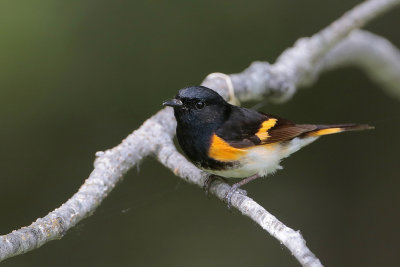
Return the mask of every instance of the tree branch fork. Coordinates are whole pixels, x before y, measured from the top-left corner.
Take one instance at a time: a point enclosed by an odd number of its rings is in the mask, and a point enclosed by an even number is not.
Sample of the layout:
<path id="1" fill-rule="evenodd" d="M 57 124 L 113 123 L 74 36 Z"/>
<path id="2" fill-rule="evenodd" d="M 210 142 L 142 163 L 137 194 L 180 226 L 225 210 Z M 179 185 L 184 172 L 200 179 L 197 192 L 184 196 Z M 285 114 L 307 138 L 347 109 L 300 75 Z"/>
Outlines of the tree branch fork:
<path id="1" fill-rule="evenodd" d="M 215 90 L 225 98 L 231 95 L 228 90 L 231 82 L 236 97 L 243 101 L 258 99 L 268 97 L 271 101 L 282 102 L 289 100 L 300 87 L 312 84 L 322 72 L 343 66 L 354 65 L 366 71 L 370 78 L 383 87 L 389 94 L 400 99 L 400 51 L 382 37 L 358 29 L 377 16 L 399 4 L 400 0 L 368 0 L 357 6 L 320 32 L 309 38 L 302 38 L 292 47 L 283 52 L 274 65 L 264 62 L 254 62 L 241 73 L 228 75 L 228 80 L 220 75 L 209 75 L 201 84 Z M 176 125 L 172 109 L 168 107 L 163 109 L 144 122 L 142 126 L 124 139 L 118 146 L 103 152 L 97 152 L 93 170 L 76 194 L 61 206 L 42 218 L 38 219 L 30 225 L 0 237 L 0 261 L 33 250 L 54 239 L 60 239 L 71 228 L 84 218 L 91 215 L 103 200 L 122 178 L 127 171 L 148 156 L 152 156 L 184 180 L 202 187 L 207 177 L 206 173 L 198 169 L 176 150 L 173 141 Z M 308 248 L 299 231 L 295 231 L 285 225 L 250 197 L 235 193 L 232 197 L 232 206 L 254 221 L 263 229 L 288 248 L 302 266 L 322 266 L 321 262 Z M 211 193 L 222 200 L 231 187 L 227 184 L 220 181 L 214 181 L 210 189 Z"/>

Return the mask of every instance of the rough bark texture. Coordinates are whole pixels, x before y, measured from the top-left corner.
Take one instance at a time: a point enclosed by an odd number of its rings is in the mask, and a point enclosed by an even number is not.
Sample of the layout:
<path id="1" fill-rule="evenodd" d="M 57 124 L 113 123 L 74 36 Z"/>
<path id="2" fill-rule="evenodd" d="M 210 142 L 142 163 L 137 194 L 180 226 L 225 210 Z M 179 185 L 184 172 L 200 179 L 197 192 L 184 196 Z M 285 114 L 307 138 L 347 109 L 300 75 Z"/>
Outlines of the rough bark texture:
<path id="1" fill-rule="evenodd" d="M 243 101 L 265 97 L 282 102 L 292 97 L 298 87 L 311 84 L 321 72 L 346 65 L 355 65 L 365 70 L 371 78 L 395 96 L 400 97 L 400 52 L 386 40 L 371 33 L 355 29 L 359 28 L 373 18 L 396 5 L 400 0 L 372 0 L 364 2 L 347 13 L 338 20 L 320 32 L 309 38 L 301 38 L 293 47 L 286 50 L 273 65 L 263 62 L 255 62 L 241 73 L 229 75 L 237 98 Z M 172 140 L 175 133 L 176 124 L 171 108 L 165 108 L 150 118 L 138 129 L 131 134 L 119 145 L 107 151 L 97 153 L 93 171 L 76 194 L 61 206 L 44 217 L 38 219 L 30 225 L 0 237 L 0 261 L 13 256 L 25 253 L 55 239 L 59 239 L 72 227 L 84 218 L 92 214 L 97 207 L 129 169 L 148 156 L 153 156 L 177 175 L 189 182 L 202 186 L 207 175 L 189 163 L 176 149 Z M 249 217 L 288 248 L 302 266 L 322 266 L 321 262 L 307 247 L 305 241 L 299 232 L 289 228 L 268 212 L 251 198 L 240 194 L 234 194 L 232 198 L 232 206 L 237 209 L 244 215 Z M 213 75 L 207 77 L 202 84 L 214 89 L 227 99 L 229 82 L 221 76 Z M 222 200 L 230 186 L 221 182 L 214 182 L 210 191 Z"/>

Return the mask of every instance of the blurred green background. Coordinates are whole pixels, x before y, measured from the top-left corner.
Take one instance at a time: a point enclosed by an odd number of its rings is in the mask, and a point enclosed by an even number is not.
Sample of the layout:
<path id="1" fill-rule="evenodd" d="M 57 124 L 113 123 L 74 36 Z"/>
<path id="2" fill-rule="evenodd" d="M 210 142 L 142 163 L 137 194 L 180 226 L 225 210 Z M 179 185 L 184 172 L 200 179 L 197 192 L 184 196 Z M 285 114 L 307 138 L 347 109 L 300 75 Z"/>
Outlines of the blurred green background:
<path id="1" fill-rule="evenodd" d="M 234 73 L 242 71 L 254 60 L 274 61 L 284 49 L 292 45 L 298 38 L 314 34 L 360 1 L 276 1 L 205 0 L 201 1 L 122 1 L 88 0 L 72 1 L 0 1 L 0 145 L 1 149 L 0 168 L 0 235 L 29 224 L 59 206 L 75 193 L 92 170 L 95 152 L 115 146 L 146 119 L 160 109 L 162 101 L 174 95 L 179 88 L 200 83 L 207 74 L 214 72 Z M 328 266 L 400 266 L 399 248 L 400 198 L 399 160 L 400 102 L 389 96 L 359 70 L 350 67 L 324 74 L 313 87 L 299 91 L 291 101 L 283 105 L 266 104 L 261 110 L 304 123 L 331 123 L 356 122 L 374 124 L 377 130 L 325 137 L 282 162 L 285 169 L 272 176 L 245 186 L 251 196 L 290 227 L 301 230 L 310 249 Z M 1 266 L 284 266 L 299 266 L 286 249 L 247 218 L 234 211 L 230 212 L 222 202 L 206 198 L 202 190 L 179 179 L 153 159 L 145 159 L 138 170 L 131 170 L 92 216 L 81 222 L 59 241 L 53 241 L 32 252 L 6 260 Z M 373 21 L 367 29 L 386 37 L 400 48 L 400 8 Z M 257 103 L 244 103 L 248 108 Z"/>

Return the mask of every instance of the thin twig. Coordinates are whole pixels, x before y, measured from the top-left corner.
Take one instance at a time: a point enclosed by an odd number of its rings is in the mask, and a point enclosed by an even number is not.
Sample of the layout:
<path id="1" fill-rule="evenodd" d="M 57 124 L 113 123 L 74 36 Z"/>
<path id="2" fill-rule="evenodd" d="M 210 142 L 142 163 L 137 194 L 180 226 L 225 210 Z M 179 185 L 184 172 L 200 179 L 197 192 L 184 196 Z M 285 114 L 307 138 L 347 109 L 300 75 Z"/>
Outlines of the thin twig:
<path id="1" fill-rule="evenodd" d="M 230 75 L 237 97 L 242 101 L 261 98 L 267 96 L 278 101 L 287 100 L 294 94 L 298 86 L 312 83 L 320 73 L 335 67 L 353 64 L 367 70 L 371 77 L 400 96 L 400 84 L 395 76 L 400 73 L 399 52 L 384 39 L 369 33 L 359 31 L 347 37 L 352 30 L 360 27 L 376 16 L 398 4 L 400 0 L 371 0 L 361 4 L 319 33 L 310 38 L 302 39 L 293 47 L 284 52 L 274 65 L 263 62 L 256 62 L 241 73 Z M 55 239 L 59 239 L 72 227 L 84 218 L 91 215 L 127 171 L 146 157 L 151 155 L 157 158 L 162 164 L 187 181 L 202 186 L 206 177 L 205 173 L 196 168 L 178 153 L 172 141 L 176 124 L 170 107 L 160 111 L 149 119 L 137 130 L 130 135 L 119 145 L 107 151 L 97 153 L 94 169 L 79 191 L 60 207 L 30 225 L 0 237 L 0 261 L 13 256 L 25 253 Z M 322 266 L 319 260 L 307 247 L 300 233 L 290 229 L 250 198 L 239 194 L 233 194 L 231 205 L 253 220 L 288 248 L 296 259 L 304 266 Z M 222 96 L 227 97 L 226 80 L 208 77 L 202 84 L 217 90 Z M 211 188 L 211 192 L 221 200 L 230 187 L 222 182 L 215 182 Z M 373 41 L 380 45 L 366 48 Z M 373 66 L 384 66 L 385 73 Z M 367 54 L 374 54 L 366 61 Z M 350 53 L 354 57 L 346 57 Z"/>

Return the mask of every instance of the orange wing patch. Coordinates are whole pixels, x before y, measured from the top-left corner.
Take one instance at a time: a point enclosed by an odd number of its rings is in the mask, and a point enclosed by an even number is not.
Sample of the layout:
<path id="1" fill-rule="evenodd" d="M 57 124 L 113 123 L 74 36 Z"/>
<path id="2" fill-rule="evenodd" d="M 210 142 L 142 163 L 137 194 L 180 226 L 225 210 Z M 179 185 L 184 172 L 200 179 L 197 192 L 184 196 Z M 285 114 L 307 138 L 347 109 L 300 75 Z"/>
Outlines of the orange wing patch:
<path id="1" fill-rule="evenodd" d="M 277 119 L 272 118 L 267 120 L 262 123 L 261 127 L 255 135 L 261 140 L 264 141 L 270 137 L 269 133 L 268 135 L 268 130 L 275 126 Z"/>
<path id="2" fill-rule="evenodd" d="M 211 143 L 210 148 L 208 154 L 209 157 L 219 161 L 226 162 L 238 160 L 241 156 L 245 155 L 247 152 L 243 149 L 236 148 L 231 146 L 226 142 L 215 134 L 214 134 L 211 139 Z"/>
<path id="3" fill-rule="evenodd" d="M 324 135 L 337 133 L 342 131 L 342 129 L 340 128 L 327 128 L 329 129 L 325 129 L 314 131 L 316 132 L 311 132 L 311 133 L 307 135 L 309 136 L 319 136 Z"/>

